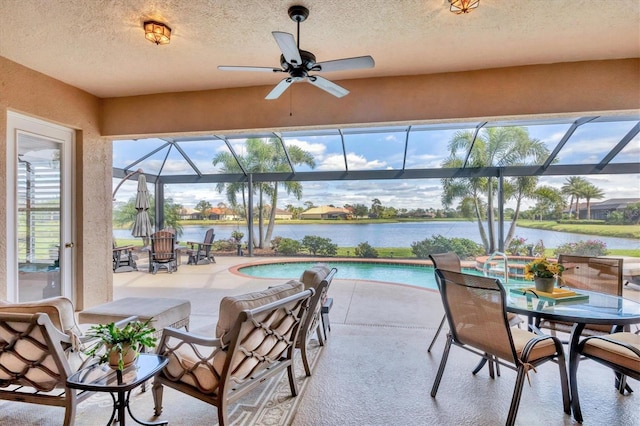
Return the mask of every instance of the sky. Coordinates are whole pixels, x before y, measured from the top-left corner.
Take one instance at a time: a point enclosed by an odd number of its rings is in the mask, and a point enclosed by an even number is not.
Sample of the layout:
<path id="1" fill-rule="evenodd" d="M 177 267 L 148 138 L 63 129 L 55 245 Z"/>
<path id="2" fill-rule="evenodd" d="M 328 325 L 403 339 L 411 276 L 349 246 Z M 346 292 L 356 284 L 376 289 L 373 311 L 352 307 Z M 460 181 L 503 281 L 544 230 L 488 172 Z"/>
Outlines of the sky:
<path id="1" fill-rule="evenodd" d="M 344 129 L 344 146 L 348 170 L 397 170 L 403 168 L 405 141 L 407 145 L 405 169 L 438 168 L 449 155 L 448 144 L 457 130 L 474 130 L 476 123 L 464 123 L 453 129 L 438 125 L 412 126 L 408 141 L 403 127 L 374 128 L 375 132 L 363 134 L 355 129 Z M 316 205 L 370 204 L 375 197 L 384 205 L 407 209 L 422 208 L 442 209 L 441 198 L 442 185 L 439 179 L 413 179 L 408 180 L 343 181 L 303 182 L 303 196 L 300 201 L 280 190 L 278 207 L 283 208 L 287 205 L 302 206 L 307 200 Z M 592 122 L 580 126 L 558 154 L 556 164 L 597 164 L 637 124 L 637 120 Z M 195 174 L 180 152 L 174 148 L 165 147 L 137 164 L 133 165 L 138 159 L 161 147 L 166 142 L 153 138 L 148 139 L 113 141 L 113 162 L 115 167 L 142 168 L 146 173 L 168 175 Z M 313 169 L 305 165 L 296 167 L 296 171 L 336 171 L 345 170 L 342 140 L 337 130 L 328 135 L 325 130 L 322 135 L 313 132 L 284 134 L 283 140 L 287 147 L 295 145 L 311 154 L 316 162 Z M 166 185 L 165 196 L 186 207 L 193 207 L 203 199 L 215 206 L 220 202 L 227 203 L 226 197 L 217 191 L 214 184 L 184 185 Z M 605 199 L 640 197 L 640 174 L 628 175 L 595 175 L 583 176 L 590 182 L 605 192 Z M 220 173 L 219 166 L 212 165 L 212 158 L 220 152 L 230 152 L 222 140 L 178 142 L 179 146 L 203 174 Z M 539 122 L 526 126 L 530 137 L 542 141 L 551 153 L 575 119 L 571 118 L 560 121 Z M 640 162 L 640 136 L 636 135 L 611 163 Z M 136 182 L 126 181 L 116 195 L 117 202 L 125 202 L 136 194 Z M 559 188 L 565 183 L 567 176 L 540 177 L 539 184 Z M 246 152 L 246 139 L 229 139 L 233 148 L 240 156 Z M 531 200 L 524 203 L 525 209 L 534 205 Z M 489 123 L 491 127 L 507 123 Z M 505 207 L 514 207 L 513 203 L 507 202 Z M 120 180 L 114 179 L 114 189 Z"/>

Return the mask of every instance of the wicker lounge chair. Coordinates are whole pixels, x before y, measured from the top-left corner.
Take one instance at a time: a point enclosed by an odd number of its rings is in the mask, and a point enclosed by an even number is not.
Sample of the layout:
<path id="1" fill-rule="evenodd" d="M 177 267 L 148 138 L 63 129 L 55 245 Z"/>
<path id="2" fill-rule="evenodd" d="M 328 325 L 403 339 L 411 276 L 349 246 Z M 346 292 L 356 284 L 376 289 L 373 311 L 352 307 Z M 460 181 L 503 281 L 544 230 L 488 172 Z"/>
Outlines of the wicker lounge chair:
<path id="1" fill-rule="evenodd" d="M 169 357 L 169 363 L 154 380 L 153 393 L 156 415 L 161 415 L 163 386 L 167 386 L 217 407 L 219 426 L 228 424 L 228 405 L 261 384 L 268 378 L 286 369 L 292 396 L 296 396 L 298 392 L 294 375 L 293 358 L 295 351 L 295 343 L 314 291 L 305 290 L 301 282 L 293 280 L 285 284 L 262 291 L 239 296 L 223 298 L 220 305 L 220 313 L 216 331 L 217 338 L 210 338 L 166 327 L 156 353 Z"/>
<path id="2" fill-rule="evenodd" d="M 307 352 L 307 345 L 310 338 L 315 331 L 318 337 L 319 344 L 324 345 L 325 337 L 321 317 L 321 308 L 327 298 L 327 293 L 333 278 L 337 272 L 336 268 L 329 269 L 326 265 L 319 264 L 303 272 L 300 281 L 302 281 L 306 289 L 310 288 L 314 289 L 315 293 L 310 302 L 309 310 L 302 325 L 300 330 L 296 347 L 301 350 L 302 359 L 306 375 L 311 377 L 311 372 Z"/>
<path id="3" fill-rule="evenodd" d="M 525 377 L 532 368 L 551 360 L 557 360 L 562 390 L 564 412 L 570 414 L 570 403 L 564 354 L 562 344 L 559 339 L 553 336 L 540 336 L 522 329 L 510 327 L 507 317 L 506 306 L 506 292 L 499 280 L 485 277 L 437 269 L 436 273 L 439 280 L 441 295 L 450 329 L 440 365 L 430 395 L 435 398 L 446 365 L 451 345 L 455 345 L 485 358 L 517 371 L 517 377 L 506 424 L 511 426 L 515 423 Z"/>
<path id="4" fill-rule="evenodd" d="M 213 243 L 215 236 L 213 227 L 206 231 L 203 242 L 186 242 L 191 247 L 187 250 L 188 258 L 188 264 L 204 265 L 206 264 L 215 263 L 215 259 L 211 250 L 212 250 Z"/>

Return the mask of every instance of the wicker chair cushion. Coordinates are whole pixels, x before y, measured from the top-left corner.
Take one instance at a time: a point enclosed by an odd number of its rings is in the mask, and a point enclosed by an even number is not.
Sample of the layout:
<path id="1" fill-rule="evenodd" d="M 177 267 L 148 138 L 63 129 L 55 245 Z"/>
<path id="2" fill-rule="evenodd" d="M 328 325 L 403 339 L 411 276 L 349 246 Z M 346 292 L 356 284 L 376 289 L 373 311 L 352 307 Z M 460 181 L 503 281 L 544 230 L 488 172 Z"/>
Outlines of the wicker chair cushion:
<path id="1" fill-rule="evenodd" d="M 0 354 L 0 382 L 11 384 L 18 384 L 26 386 L 33 386 L 42 391 L 49 391 L 60 385 L 60 371 L 55 361 L 54 355 L 50 353 L 50 349 L 39 327 L 32 327 L 27 323 L 10 323 L 11 329 L 0 328 L 0 345 L 6 342 L 10 345 L 14 344 L 13 348 Z M 15 376 L 22 377 L 15 383 Z"/>
<path id="2" fill-rule="evenodd" d="M 556 349 L 553 340 L 549 339 L 542 341 L 535 345 L 529 356 L 528 361 L 533 361 L 547 356 L 551 356 L 556 353 Z M 518 356 L 520 359 L 523 348 L 530 340 L 539 336 L 533 333 L 516 327 L 512 327 L 511 332 L 514 344 Z"/>
<path id="3" fill-rule="evenodd" d="M 219 317 L 216 327 L 216 337 L 223 338 L 225 334 L 229 332 L 236 322 L 240 313 L 244 310 L 253 309 L 258 307 L 298 293 L 304 290 L 304 286 L 299 280 L 291 280 L 284 284 L 272 287 L 262 291 L 249 293 L 241 295 L 224 297 L 220 302 Z"/>
<path id="4" fill-rule="evenodd" d="M 640 358 L 631 351 L 622 346 L 618 345 L 596 337 L 586 340 L 584 347 L 583 353 L 589 355 L 608 361 L 615 364 L 620 365 L 640 373 Z M 605 336 L 604 337 L 630 345 L 640 350 L 640 335 L 628 332 L 622 332 Z"/>
<path id="5" fill-rule="evenodd" d="M 167 375 L 197 388 L 203 393 L 212 394 L 216 394 L 221 374 L 225 361 L 227 353 L 219 348 L 215 348 L 212 362 L 204 362 L 195 352 L 194 348 L 190 345 L 182 345 L 179 349 L 173 352 L 168 356 L 169 362 L 165 370 Z M 210 354 L 211 348 L 198 347 L 199 354 L 204 355 L 208 349 Z"/>
<path id="6" fill-rule="evenodd" d="M 62 297 L 56 297 L 33 302 L 12 303 L 0 301 L 0 312 L 29 314 L 40 313 L 46 313 L 49 317 L 53 325 L 59 330 L 66 334 L 73 335 L 81 335 L 81 332 L 76 323 L 73 304 L 68 298 Z"/>

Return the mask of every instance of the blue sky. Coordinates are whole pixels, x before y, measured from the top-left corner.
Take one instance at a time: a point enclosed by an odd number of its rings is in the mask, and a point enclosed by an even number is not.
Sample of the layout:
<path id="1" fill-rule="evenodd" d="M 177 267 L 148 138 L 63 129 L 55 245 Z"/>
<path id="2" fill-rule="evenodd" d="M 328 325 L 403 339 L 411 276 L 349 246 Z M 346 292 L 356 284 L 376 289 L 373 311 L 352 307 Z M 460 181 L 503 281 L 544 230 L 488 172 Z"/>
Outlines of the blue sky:
<path id="1" fill-rule="evenodd" d="M 379 198 L 382 204 L 402 208 L 440 208 L 441 185 L 438 179 L 426 180 L 408 180 L 303 182 L 303 197 L 300 201 L 281 192 L 279 208 L 291 204 L 300 206 L 307 200 L 317 205 L 330 204 L 338 205 L 362 203 L 370 206 L 372 198 Z M 357 133 L 356 129 L 345 129 L 344 141 L 349 170 L 374 170 L 401 169 L 403 165 L 406 133 L 395 128 L 379 128 L 377 133 Z M 598 163 L 638 121 L 629 120 L 612 122 L 592 122 L 580 126 L 558 155 L 558 164 L 583 164 Z M 407 143 L 406 169 L 439 167 L 448 155 L 447 144 L 457 130 L 472 130 L 476 123 L 468 123 L 452 129 L 441 126 L 413 126 Z M 345 170 L 342 141 L 336 130 L 333 135 L 297 135 L 283 138 L 287 146 L 296 145 L 314 156 L 317 171 Z M 603 190 L 608 198 L 628 198 L 640 196 L 640 174 L 632 175 L 589 175 L 586 179 Z M 201 200 L 206 200 L 214 205 L 228 200 L 210 184 L 195 185 L 167 185 L 164 195 L 187 207 L 193 207 Z M 196 174 L 176 149 L 170 149 L 168 157 L 166 147 L 132 168 L 141 168 L 148 173 L 156 174 L 162 169 L 162 175 Z M 218 152 L 229 152 L 223 140 L 179 142 L 180 146 L 203 174 L 219 173 L 219 166 L 214 166 L 211 160 Z M 113 141 L 113 162 L 116 167 L 124 167 L 163 145 L 163 140 L 148 139 Z M 569 128 L 574 117 L 560 121 L 527 126 L 531 137 L 542 141 L 551 152 Z M 613 163 L 638 162 L 640 158 L 640 138 L 638 135 L 613 159 Z M 118 190 L 117 201 L 125 201 L 135 194 L 136 182 L 127 182 Z M 541 177 L 540 184 L 559 188 L 566 181 L 566 176 Z M 246 152 L 245 139 L 230 139 L 239 156 Z M 309 166 L 299 166 L 296 171 L 310 171 Z M 505 125 L 508 123 L 491 123 L 491 125 Z M 119 181 L 114 179 L 114 189 Z"/>

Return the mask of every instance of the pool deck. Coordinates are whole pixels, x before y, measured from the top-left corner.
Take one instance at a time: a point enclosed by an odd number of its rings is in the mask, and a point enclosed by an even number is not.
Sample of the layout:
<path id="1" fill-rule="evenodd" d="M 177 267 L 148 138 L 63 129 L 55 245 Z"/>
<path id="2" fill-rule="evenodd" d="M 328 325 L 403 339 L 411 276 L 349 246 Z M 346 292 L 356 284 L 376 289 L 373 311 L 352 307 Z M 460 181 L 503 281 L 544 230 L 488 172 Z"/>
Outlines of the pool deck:
<path id="1" fill-rule="evenodd" d="M 441 334 L 431 354 L 426 350 L 443 314 L 440 297 L 436 291 L 409 286 L 341 278 L 339 271 L 328 293 L 335 300 L 330 316 L 332 331 L 301 400 L 293 426 L 333 425 L 442 424 L 501 424 L 505 422 L 516 374 L 504 368 L 501 377 L 491 380 L 485 370 L 473 377 L 471 371 L 478 358 L 457 348 L 452 350 L 437 398 L 431 398 L 429 394 L 446 339 Z M 225 296 L 263 289 L 284 280 L 256 278 L 237 273 L 237 267 L 247 264 L 291 260 L 287 258 L 261 257 L 232 257 L 216 256 L 216 263 L 208 265 L 182 265 L 172 275 L 162 271 L 155 275 L 145 272 L 145 265 L 140 264 L 140 272 L 114 274 L 114 299 L 132 296 L 184 298 L 192 301 L 191 330 L 213 327 L 217 321 L 220 299 Z M 640 424 L 640 410 L 637 410 L 640 384 L 630 379 L 630 383 L 637 391 L 628 396 L 620 396 L 613 387 L 613 378 L 609 370 L 593 362 L 586 361 L 580 364 L 579 377 L 584 424 Z M 577 423 L 562 411 L 557 369 L 553 363 L 538 367 L 538 373 L 531 375 L 531 386 L 525 384 L 516 424 L 572 425 Z M 624 288 L 624 297 L 640 301 L 640 286 L 629 285 Z M 212 408 L 201 403 L 203 419 L 211 417 Z M 165 391 L 165 397 L 185 397 Z M 179 424 L 179 413 L 176 418 L 172 424 Z"/>

